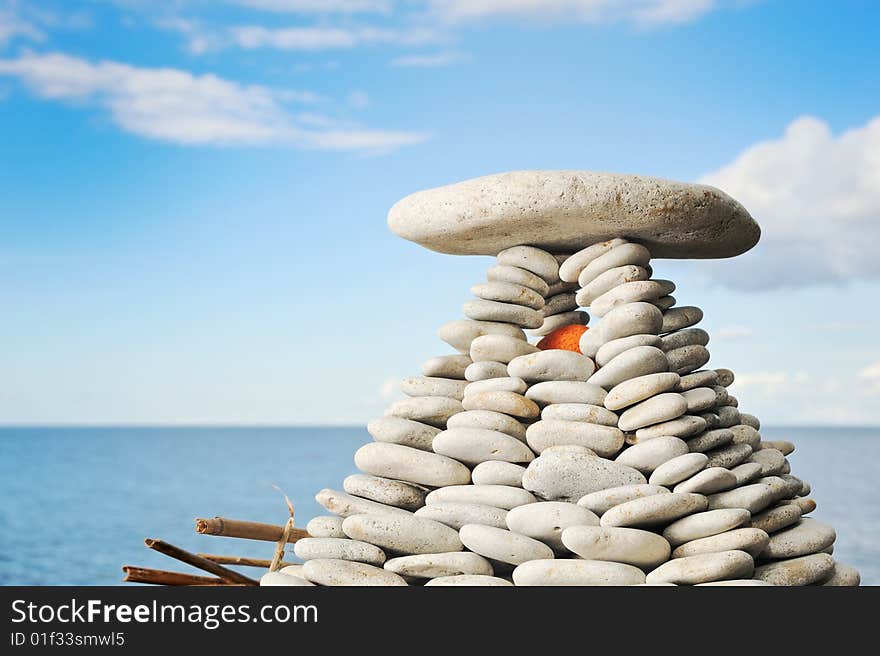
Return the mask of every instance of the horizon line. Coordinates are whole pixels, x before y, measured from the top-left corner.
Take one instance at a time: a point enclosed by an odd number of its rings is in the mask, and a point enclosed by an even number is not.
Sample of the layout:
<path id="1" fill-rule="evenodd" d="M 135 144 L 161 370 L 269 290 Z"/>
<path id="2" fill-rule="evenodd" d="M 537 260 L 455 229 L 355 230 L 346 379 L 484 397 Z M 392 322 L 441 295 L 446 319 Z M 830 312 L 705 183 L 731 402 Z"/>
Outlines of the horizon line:
<path id="1" fill-rule="evenodd" d="M 87 429 L 127 428 L 134 429 L 168 429 L 172 428 L 211 429 L 237 428 L 244 429 L 284 429 L 293 428 L 302 429 L 357 428 L 366 430 L 367 423 L 321 424 L 263 423 L 198 423 L 194 422 L 168 423 L 114 423 L 0 423 L 0 430 L 9 429 L 46 429 L 50 428 Z M 764 423 L 761 428 L 839 428 L 880 429 L 880 424 L 813 424 L 791 423 Z"/>

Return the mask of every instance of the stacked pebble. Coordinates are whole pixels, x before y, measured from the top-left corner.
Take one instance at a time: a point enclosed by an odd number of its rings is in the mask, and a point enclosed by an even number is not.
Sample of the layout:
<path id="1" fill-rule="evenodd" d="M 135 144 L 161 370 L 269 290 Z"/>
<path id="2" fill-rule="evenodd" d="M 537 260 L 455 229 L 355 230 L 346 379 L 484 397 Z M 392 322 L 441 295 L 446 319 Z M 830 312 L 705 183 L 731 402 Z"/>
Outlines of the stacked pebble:
<path id="1" fill-rule="evenodd" d="M 438 334 L 460 354 L 435 357 L 424 364 L 422 377 L 404 379 L 401 389 L 409 396 L 367 427 L 375 441 L 358 450 L 354 460 L 361 472 L 345 479 L 342 492 L 323 489 L 315 498 L 334 515 L 314 518 L 306 527 L 311 537 L 296 542 L 295 554 L 306 562 L 299 569 L 266 575 L 266 585 L 678 585 L 858 585 L 858 572 L 830 557 L 836 535 L 830 526 L 803 516 L 815 509 L 808 484 L 790 475 L 791 442 L 762 442 L 757 417 L 739 412 L 737 400 L 726 391 L 735 378 L 729 369 L 707 369 L 709 334 L 695 325 L 703 318 L 700 308 L 675 305 L 673 282 L 653 279 L 648 249 L 624 239 L 613 239 L 564 257 L 526 245 L 505 249 L 464 308 L 466 319 L 442 325 Z M 540 350 L 527 341 L 523 328 L 540 337 L 568 324 L 586 324 L 590 317 L 578 307 L 587 307 L 601 321 L 581 337 L 580 351 Z"/>

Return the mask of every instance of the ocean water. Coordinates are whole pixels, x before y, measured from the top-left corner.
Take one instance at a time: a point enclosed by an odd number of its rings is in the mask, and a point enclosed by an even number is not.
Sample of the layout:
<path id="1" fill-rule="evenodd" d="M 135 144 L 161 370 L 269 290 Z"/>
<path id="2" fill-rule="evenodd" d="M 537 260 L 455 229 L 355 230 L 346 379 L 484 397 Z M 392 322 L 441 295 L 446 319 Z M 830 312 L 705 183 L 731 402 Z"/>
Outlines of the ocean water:
<path id="1" fill-rule="evenodd" d="M 271 559 L 274 544 L 195 534 L 193 518 L 217 516 L 282 524 L 287 518 L 286 502 L 273 485 L 280 487 L 294 502 L 298 527 L 323 510 L 314 500 L 314 493 L 325 486 L 340 489 L 343 477 L 354 472 L 352 452 L 371 438 L 362 428 L 56 428 L 0 429 L 0 585 L 111 585 L 121 582 L 123 564 L 190 572 L 188 567 L 143 547 L 143 538 L 160 538 L 191 551 Z M 838 533 L 834 556 L 860 569 L 863 584 L 880 584 L 880 429 L 767 427 L 761 430 L 766 439 L 789 439 L 798 446 L 790 458 L 794 474 L 810 482 L 819 508 L 812 515 L 834 525 Z"/>

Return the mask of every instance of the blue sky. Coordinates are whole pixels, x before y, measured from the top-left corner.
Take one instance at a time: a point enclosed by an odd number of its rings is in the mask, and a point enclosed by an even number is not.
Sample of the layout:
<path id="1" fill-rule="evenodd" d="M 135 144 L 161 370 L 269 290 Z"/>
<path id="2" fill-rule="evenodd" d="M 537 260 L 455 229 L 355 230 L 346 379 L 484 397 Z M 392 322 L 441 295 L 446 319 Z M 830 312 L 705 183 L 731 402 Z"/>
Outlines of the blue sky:
<path id="1" fill-rule="evenodd" d="M 394 398 L 394 379 L 418 373 L 422 360 L 448 350 L 434 334 L 437 326 L 455 317 L 490 260 L 437 255 L 392 236 L 384 218 L 393 202 L 412 191 L 492 172 L 525 168 L 575 168 L 639 173 L 716 184 L 743 202 L 765 229 L 761 245 L 738 260 L 706 263 L 658 261 L 655 270 L 679 283 L 678 302 L 704 307 L 714 365 L 735 369 L 741 406 L 769 423 L 875 424 L 880 392 L 879 299 L 880 295 L 880 50 L 876 47 L 880 5 L 870 2 L 659 0 L 432 0 L 229 0 L 34 2 L 0 0 L 0 335 L 5 375 L 0 391 L 0 423 L 99 423 L 324 424 L 365 422 Z"/>

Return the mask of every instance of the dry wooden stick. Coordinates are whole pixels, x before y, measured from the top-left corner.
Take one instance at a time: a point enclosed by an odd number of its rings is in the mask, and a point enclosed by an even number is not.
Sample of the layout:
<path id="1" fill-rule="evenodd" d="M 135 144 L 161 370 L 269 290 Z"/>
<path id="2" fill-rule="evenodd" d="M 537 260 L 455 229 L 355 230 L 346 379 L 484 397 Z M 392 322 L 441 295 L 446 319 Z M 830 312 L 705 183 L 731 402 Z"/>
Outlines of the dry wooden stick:
<path id="1" fill-rule="evenodd" d="M 248 521 L 231 519 L 220 517 L 212 518 L 196 518 L 195 523 L 195 531 L 200 534 L 240 538 L 274 542 L 278 542 L 285 530 L 285 526 Z M 302 538 L 309 537 L 308 533 L 305 529 L 292 528 L 289 533 L 287 542 L 294 543 Z"/>
<path id="2" fill-rule="evenodd" d="M 145 546 L 171 557 L 213 574 L 226 581 L 240 584 L 258 586 L 259 582 L 236 571 L 226 568 L 221 565 L 158 539 L 145 539 Z"/>
<path id="3" fill-rule="evenodd" d="M 285 546 L 287 543 L 289 538 L 290 532 L 293 528 L 294 518 L 290 517 L 287 522 L 280 538 L 276 545 L 272 561 L 269 567 L 269 571 L 275 572 L 280 568 L 285 552 Z"/>
<path id="4" fill-rule="evenodd" d="M 224 586 L 237 585 L 219 578 L 194 575 L 186 573 L 175 572 L 126 565 L 121 568 L 125 575 L 123 582 L 141 583 L 158 585 L 179 586 Z"/>
<path id="5" fill-rule="evenodd" d="M 271 564 L 271 560 L 245 557 L 219 555 L 203 553 L 198 553 L 196 555 L 219 564 L 254 567 L 269 568 Z M 282 561 L 280 564 L 281 567 L 296 565 L 297 563 Z"/>
<path id="6" fill-rule="evenodd" d="M 294 527 L 294 516 L 295 514 L 294 507 L 288 496 L 277 486 L 273 486 L 283 495 L 289 512 L 289 517 L 287 521 L 276 545 L 272 561 L 268 570 L 272 572 L 279 570 L 281 562 L 285 554 L 285 546 L 289 539 L 290 533 Z"/>

